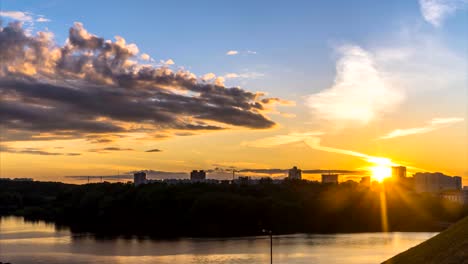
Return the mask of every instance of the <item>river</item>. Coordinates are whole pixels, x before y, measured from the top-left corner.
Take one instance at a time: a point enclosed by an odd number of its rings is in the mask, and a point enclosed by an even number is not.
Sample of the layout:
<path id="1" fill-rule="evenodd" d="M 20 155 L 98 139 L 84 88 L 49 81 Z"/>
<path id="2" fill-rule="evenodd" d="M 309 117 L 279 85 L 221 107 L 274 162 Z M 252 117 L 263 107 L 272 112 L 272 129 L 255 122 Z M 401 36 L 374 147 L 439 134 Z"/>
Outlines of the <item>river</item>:
<path id="1" fill-rule="evenodd" d="M 87 234 L 72 234 L 68 229 L 57 229 L 55 225 L 43 222 L 28 222 L 19 217 L 2 217 L 0 221 L 0 262 L 9 262 L 13 264 L 73 264 L 84 263 L 109 264 L 120 263 L 124 264 L 137 263 L 177 264 L 181 263 L 220 264 L 236 264 L 269 263 L 270 242 L 267 236 L 214 239 L 208 239 L 186 238 L 174 240 L 155 240 L 143 238 L 127 238 L 99 239 Z M 301 234 L 274 236 L 273 243 L 273 257 L 274 263 L 294 264 L 311 263 L 320 264 L 325 263 L 329 264 L 342 263 L 353 264 L 380 263 L 394 255 L 418 244 L 437 234 L 436 233 L 414 232 L 393 232 L 385 233 L 327 234 Z"/>

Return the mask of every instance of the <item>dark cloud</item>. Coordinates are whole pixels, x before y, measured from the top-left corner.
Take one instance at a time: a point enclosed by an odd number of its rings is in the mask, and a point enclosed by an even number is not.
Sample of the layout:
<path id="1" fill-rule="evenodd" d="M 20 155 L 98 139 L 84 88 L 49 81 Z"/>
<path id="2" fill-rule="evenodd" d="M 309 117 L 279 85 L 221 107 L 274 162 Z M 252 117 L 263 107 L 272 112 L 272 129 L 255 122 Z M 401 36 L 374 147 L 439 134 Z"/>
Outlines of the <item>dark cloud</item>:
<path id="1" fill-rule="evenodd" d="M 90 152 L 105 153 L 116 151 L 133 151 L 133 149 L 129 148 L 111 147 L 106 147 L 104 148 L 99 148 L 87 150 Z"/>
<path id="2" fill-rule="evenodd" d="M 145 151 L 146 152 L 160 152 L 163 150 L 157 149 L 152 149 Z"/>
<path id="3" fill-rule="evenodd" d="M 135 60 L 139 49 L 133 44 L 127 44 L 123 38 L 117 37 L 115 42 L 105 40 L 86 31 L 81 23 L 77 23 L 70 29 L 67 43 L 63 46 L 58 46 L 53 40 L 52 33 L 40 32 L 34 36 L 27 35 L 20 23 L 11 23 L 4 27 L 0 27 L 0 100 L 0 120 L 3 126 L 6 140 L 26 140 L 34 134 L 47 134 L 50 138 L 61 137 L 73 138 L 83 137 L 89 134 L 100 134 L 130 132 L 145 130 L 149 132 L 179 130 L 198 131 L 227 129 L 230 125 L 256 129 L 263 129 L 272 127 L 276 124 L 263 114 L 273 105 L 284 102 L 277 98 L 264 98 L 263 94 L 250 92 L 237 87 L 229 88 L 215 84 L 199 81 L 194 74 L 184 70 L 174 71 L 166 67 L 156 67 L 138 64 Z"/>
<path id="4" fill-rule="evenodd" d="M 38 155 L 53 156 L 78 156 L 82 154 L 78 153 L 69 153 L 51 152 L 36 148 L 12 148 L 5 146 L 0 145 L 0 153 L 3 152 L 9 153 L 24 154 Z"/>

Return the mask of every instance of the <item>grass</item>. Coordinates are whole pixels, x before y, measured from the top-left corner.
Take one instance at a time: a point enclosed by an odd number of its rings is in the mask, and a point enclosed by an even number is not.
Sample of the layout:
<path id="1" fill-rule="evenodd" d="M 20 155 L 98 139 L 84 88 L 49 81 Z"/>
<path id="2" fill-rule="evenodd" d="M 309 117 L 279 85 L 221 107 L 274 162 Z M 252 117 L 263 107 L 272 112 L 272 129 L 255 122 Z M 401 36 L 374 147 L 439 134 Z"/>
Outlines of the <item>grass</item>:
<path id="1" fill-rule="evenodd" d="M 397 255 L 382 264 L 468 264 L 468 216 L 453 225 L 446 230 L 434 237 L 404 252 Z"/>

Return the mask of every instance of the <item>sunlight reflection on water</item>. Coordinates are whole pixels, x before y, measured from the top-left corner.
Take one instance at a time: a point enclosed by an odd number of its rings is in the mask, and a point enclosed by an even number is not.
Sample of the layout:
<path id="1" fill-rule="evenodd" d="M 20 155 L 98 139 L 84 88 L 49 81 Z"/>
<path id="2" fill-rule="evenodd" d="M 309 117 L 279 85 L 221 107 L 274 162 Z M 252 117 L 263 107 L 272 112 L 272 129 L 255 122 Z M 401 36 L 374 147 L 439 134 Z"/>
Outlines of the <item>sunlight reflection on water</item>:
<path id="1" fill-rule="evenodd" d="M 1 218 L 0 225 L 0 261 L 8 261 L 14 264 L 28 264 L 39 263 L 58 264 L 99 263 L 103 264 L 120 263 L 159 263 L 163 264 L 186 263 L 199 263 L 204 264 L 215 263 L 228 264 L 269 263 L 269 241 L 267 237 L 251 237 L 220 239 L 197 239 L 189 238 L 173 240 L 129 239 L 96 239 L 90 236 L 71 234 L 67 229 L 57 230 L 53 224 L 24 222 L 22 218 L 14 217 Z M 333 235 L 304 234 L 276 236 L 274 240 L 274 263 L 288 263 L 292 264 L 313 263 L 348 263 L 352 264 L 379 263 L 398 253 L 416 245 L 437 233 L 387 233 L 331 234 Z"/>

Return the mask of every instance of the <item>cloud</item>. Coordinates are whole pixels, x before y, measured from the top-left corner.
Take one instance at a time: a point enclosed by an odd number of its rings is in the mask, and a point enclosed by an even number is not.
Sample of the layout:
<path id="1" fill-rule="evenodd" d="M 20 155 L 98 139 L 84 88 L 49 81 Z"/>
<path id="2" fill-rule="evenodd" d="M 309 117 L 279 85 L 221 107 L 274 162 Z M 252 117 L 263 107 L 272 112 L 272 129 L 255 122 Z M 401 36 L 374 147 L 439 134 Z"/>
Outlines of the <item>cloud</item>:
<path id="1" fill-rule="evenodd" d="M 50 22 L 52 20 L 42 17 L 40 17 L 38 18 L 34 21 L 42 23 L 46 22 Z"/>
<path id="2" fill-rule="evenodd" d="M 228 79 L 235 78 L 239 78 L 240 76 L 239 74 L 235 73 L 227 73 L 229 74 L 225 74 L 224 77 L 224 78 Z"/>
<path id="3" fill-rule="evenodd" d="M 152 149 L 145 151 L 146 152 L 160 152 L 163 150 L 157 149 Z"/>
<path id="4" fill-rule="evenodd" d="M 210 72 L 211 73 L 208 73 L 202 76 L 201 79 L 204 81 L 209 81 L 216 78 L 216 75 L 214 73 Z"/>
<path id="5" fill-rule="evenodd" d="M 176 63 L 171 59 L 169 59 L 165 61 L 164 64 L 167 65 L 173 65 Z"/>
<path id="6" fill-rule="evenodd" d="M 337 124 L 341 123 L 366 124 L 377 118 L 383 113 L 391 111 L 402 102 L 404 95 L 400 90 L 395 87 L 386 79 L 384 74 L 377 68 L 374 56 L 369 52 L 357 46 L 344 46 L 339 49 L 341 57 L 337 63 L 336 69 L 337 73 L 334 82 L 332 86 L 315 94 L 309 96 L 306 103 L 317 117 L 323 119 L 333 122 Z"/>
<path id="7" fill-rule="evenodd" d="M 230 50 L 226 52 L 226 55 L 230 56 L 237 55 L 239 52 L 236 50 Z"/>
<path id="8" fill-rule="evenodd" d="M 353 45 L 345 45 L 338 49 L 339 58 L 336 67 L 336 74 L 334 82 L 330 87 L 309 96 L 306 101 L 306 105 L 311 109 L 315 117 L 328 121 L 323 125 L 331 124 L 338 128 L 354 125 L 364 125 L 381 118 L 386 114 L 395 111 L 405 99 L 414 96 L 418 101 L 426 98 L 420 94 L 432 91 L 443 90 L 459 91 L 465 87 L 466 80 L 466 63 L 462 55 L 451 52 L 437 37 L 431 36 L 409 29 L 405 29 L 399 33 L 397 38 L 387 40 L 385 45 L 379 45 L 366 49 Z"/>
<path id="9" fill-rule="evenodd" d="M 249 50 L 245 51 L 231 50 L 230 50 L 226 52 L 226 55 L 230 56 L 242 54 L 252 55 L 256 55 L 258 53 L 255 51 Z"/>
<path id="10" fill-rule="evenodd" d="M 2 152 L 20 154 L 40 155 L 47 156 L 77 156 L 82 155 L 79 153 L 68 153 L 50 152 L 42 149 L 34 148 L 11 148 L 6 146 L 0 145 L 0 153 Z"/>
<path id="11" fill-rule="evenodd" d="M 144 60 L 145 61 L 149 61 L 151 58 L 149 54 L 144 53 L 140 55 L 140 59 Z"/>
<path id="12" fill-rule="evenodd" d="M 243 143 L 244 146 L 256 147 L 265 148 L 269 148 L 282 145 L 296 143 L 304 143 L 312 149 L 332 153 L 351 156 L 359 158 L 367 162 L 372 164 L 376 164 L 388 166 L 395 166 L 400 164 L 394 162 L 389 158 L 374 156 L 359 152 L 351 150 L 332 147 L 326 146 L 321 145 L 321 140 L 320 136 L 324 133 L 320 132 L 308 132 L 306 133 L 291 133 L 284 135 L 278 135 L 257 140 Z"/>
<path id="13" fill-rule="evenodd" d="M 3 128 L 3 140 L 8 141 L 14 140 L 51 139 L 62 139 L 81 138 L 91 134 L 96 135 L 118 134 L 135 132 L 152 133 L 164 133 L 168 131 L 212 131 L 238 127 L 257 129 L 272 128 L 276 124 L 265 115 L 277 103 L 258 92 L 252 92 L 236 87 L 224 87 L 224 78 L 218 77 L 211 83 L 199 82 L 196 75 L 186 70 L 174 71 L 165 66 L 155 67 L 138 63 L 139 48 L 134 44 L 128 44 L 124 38 L 117 36 L 114 41 L 106 40 L 87 31 L 81 23 L 76 23 L 70 28 L 68 38 L 63 46 L 56 44 L 52 32 L 39 32 L 35 35 L 26 34 L 20 22 L 12 22 L 0 29 L 0 117 Z"/>
<path id="14" fill-rule="evenodd" d="M 51 21 L 50 19 L 46 18 L 42 15 L 37 15 L 30 12 L 16 11 L 0 11 L 0 19 L 3 18 L 7 18 L 11 20 L 18 21 L 31 24 L 34 24 L 34 22 L 42 23 Z"/>
<path id="15" fill-rule="evenodd" d="M 276 147 L 281 145 L 294 143 L 303 142 L 308 139 L 323 135 L 323 133 L 318 131 L 316 132 L 297 133 L 297 132 L 284 135 L 278 135 L 264 138 L 252 141 L 247 141 L 242 143 L 243 146 L 255 147 L 264 148 Z"/>
<path id="16" fill-rule="evenodd" d="M 452 14 L 457 10 L 465 8 L 468 3 L 468 0 L 419 0 L 420 9 L 423 16 L 426 21 L 436 27 L 441 26 L 443 22 L 446 17 Z"/>
<path id="17" fill-rule="evenodd" d="M 31 22 L 34 20 L 32 14 L 28 12 L 16 11 L 0 11 L 0 17 L 4 17 L 12 19 L 17 21 L 26 22 Z"/>
<path id="18" fill-rule="evenodd" d="M 248 79 L 255 79 L 260 78 L 265 76 L 265 74 L 257 72 L 246 72 L 242 73 L 228 73 L 223 76 L 226 79 L 233 79 L 237 78 Z"/>
<path id="19" fill-rule="evenodd" d="M 463 122 L 464 120 L 463 118 L 459 118 L 456 117 L 452 118 L 434 118 L 430 121 L 428 122 L 426 126 L 418 127 L 403 129 L 397 129 L 388 133 L 385 135 L 379 138 L 380 139 L 388 139 L 405 136 L 427 133 L 456 123 Z"/>
<path id="20" fill-rule="evenodd" d="M 105 153 L 117 151 L 134 151 L 133 149 L 129 148 L 111 147 L 107 147 L 103 148 L 99 148 L 87 150 L 90 152 L 103 153 Z"/>

